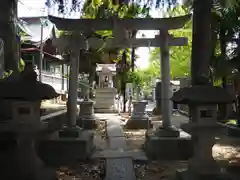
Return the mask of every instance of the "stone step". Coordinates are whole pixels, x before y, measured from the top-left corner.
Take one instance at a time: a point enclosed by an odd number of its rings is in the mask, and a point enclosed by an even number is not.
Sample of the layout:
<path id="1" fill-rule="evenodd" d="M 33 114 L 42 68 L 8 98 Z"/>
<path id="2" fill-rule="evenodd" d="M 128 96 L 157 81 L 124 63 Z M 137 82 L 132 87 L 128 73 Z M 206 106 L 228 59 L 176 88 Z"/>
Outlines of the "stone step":
<path id="1" fill-rule="evenodd" d="M 132 158 L 109 158 L 111 159 L 107 159 L 106 164 L 106 180 L 136 180 L 136 177 L 134 171 L 132 160 Z"/>
<path id="2" fill-rule="evenodd" d="M 116 88 L 98 88 L 94 91 L 99 92 L 112 92 L 117 93 L 117 92 Z"/>
<path id="3" fill-rule="evenodd" d="M 100 103 L 105 102 L 115 102 L 114 98 L 110 97 L 96 97 L 95 100 L 95 102 L 102 102 Z"/>
<path id="4" fill-rule="evenodd" d="M 95 103 L 94 107 L 98 107 L 107 108 L 111 108 L 115 106 L 115 103 L 105 102 L 103 102 L 104 100 L 100 101 L 99 101 Z"/>
<path id="5" fill-rule="evenodd" d="M 101 108 L 95 108 L 94 111 L 96 113 L 116 113 L 117 111 L 113 109 Z"/>
<path id="6" fill-rule="evenodd" d="M 99 101 L 103 100 L 108 101 L 113 101 L 114 103 L 115 99 L 115 98 L 111 96 L 96 96 L 95 99 L 95 101 L 101 100 Z"/>
<path id="7" fill-rule="evenodd" d="M 114 96 L 116 95 L 116 93 L 111 91 L 98 91 L 100 92 L 95 92 L 95 94 L 106 94 Z"/>
<path id="8" fill-rule="evenodd" d="M 139 149 L 126 150 L 122 149 L 112 150 L 108 149 L 108 150 L 101 151 L 97 151 L 93 154 L 92 158 L 132 158 L 133 160 L 146 161 L 149 159 L 146 156 L 144 151 Z"/>
<path id="9" fill-rule="evenodd" d="M 108 90 L 97 90 L 94 92 L 99 93 L 104 93 L 117 94 L 115 90 L 110 90 L 112 89 Z"/>

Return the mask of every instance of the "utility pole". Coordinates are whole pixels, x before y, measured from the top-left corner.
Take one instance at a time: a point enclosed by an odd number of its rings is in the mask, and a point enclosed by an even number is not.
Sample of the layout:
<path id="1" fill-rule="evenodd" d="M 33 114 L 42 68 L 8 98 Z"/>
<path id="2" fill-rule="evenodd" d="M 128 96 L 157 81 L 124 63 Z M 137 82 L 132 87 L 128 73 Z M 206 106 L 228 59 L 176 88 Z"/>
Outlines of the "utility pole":
<path id="1" fill-rule="evenodd" d="M 40 52 L 39 67 L 39 81 L 42 81 L 42 75 L 43 61 L 42 63 L 43 59 L 43 55 L 44 57 L 43 50 L 43 29 L 44 23 L 42 19 L 40 19 L 41 25 L 41 33 L 40 37 L 41 35 L 40 40 Z"/>

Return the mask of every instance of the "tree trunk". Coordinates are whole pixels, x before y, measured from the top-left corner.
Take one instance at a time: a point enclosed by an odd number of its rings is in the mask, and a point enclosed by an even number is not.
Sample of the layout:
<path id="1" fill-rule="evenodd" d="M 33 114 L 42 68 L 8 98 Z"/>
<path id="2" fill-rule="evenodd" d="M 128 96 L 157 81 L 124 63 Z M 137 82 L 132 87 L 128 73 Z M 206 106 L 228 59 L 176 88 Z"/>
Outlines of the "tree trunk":
<path id="1" fill-rule="evenodd" d="M 17 19 L 17 5 L 18 1 L 16 0 L 3 0 L 1 1 L 0 12 L 0 22 L 1 26 L 0 33 L 0 38 L 2 38 L 4 43 L 4 69 L 7 70 L 12 70 L 15 72 L 20 71 L 18 70 L 19 58 L 19 42 L 17 36 L 17 27 L 16 23 Z"/>
<path id="2" fill-rule="evenodd" d="M 225 29 L 221 27 L 220 30 L 220 43 L 221 57 L 223 61 L 225 61 L 227 56 L 226 54 L 226 50 L 227 44 L 225 34 L 226 30 Z M 223 75 L 222 80 L 222 87 L 225 88 L 226 88 L 227 84 L 227 79 L 226 75 Z"/>
<path id="3" fill-rule="evenodd" d="M 224 61 L 226 61 L 226 50 L 227 44 L 226 40 L 225 35 L 226 30 L 224 28 L 220 27 L 220 45 L 221 55 L 221 59 Z M 227 106 L 226 104 L 223 104 L 219 105 L 219 119 L 223 121 L 224 120 L 227 118 Z M 223 88 L 227 88 L 227 77 L 225 73 L 222 78 L 222 86 Z"/>
<path id="4" fill-rule="evenodd" d="M 133 46 L 131 53 L 131 66 L 132 72 L 134 72 L 135 64 L 135 50 L 136 50 Z M 136 38 L 136 36 L 138 31 L 137 30 L 133 30 L 131 36 L 131 38 Z"/>
<path id="5" fill-rule="evenodd" d="M 131 55 L 131 66 L 132 72 L 134 72 L 135 62 L 135 48 L 132 48 Z"/>
<path id="6" fill-rule="evenodd" d="M 123 112 L 126 112 L 126 100 L 127 102 L 126 95 L 126 83 L 125 79 L 126 73 L 126 67 L 127 61 L 126 57 L 127 59 L 126 54 L 126 50 L 124 50 L 122 56 L 122 60 L 121 65 L 122 65 L 121 69 L 122 67 L 121 82 L 121 87 L 123 98 Z"/>
<path id="7" fill-rule="evenodd" d="M 211 12 L 213 1 L 214 0 L 194 0 L 193 5 L 193 25 L 192 46 L 192 52 L 191 63 L 191 67 L 192 85 L 198 85 L 200 80 L 199 78 L 203 76 L 208 78 L 209 76 L 209 69 L 211 53 L 211 47 L 210 49 L 211 41 Z"/>

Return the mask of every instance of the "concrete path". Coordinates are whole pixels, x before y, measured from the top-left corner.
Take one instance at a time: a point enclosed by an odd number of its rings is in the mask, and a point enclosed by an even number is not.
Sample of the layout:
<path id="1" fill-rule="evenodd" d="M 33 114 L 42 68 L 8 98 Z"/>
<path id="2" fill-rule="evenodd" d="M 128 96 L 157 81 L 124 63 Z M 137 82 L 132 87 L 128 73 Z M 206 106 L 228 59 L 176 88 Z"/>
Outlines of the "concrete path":
<path id="1" fill-rule="evenodd" d="M 131 157 L 127 157 L 107 156 L 106 159 L 106 180 L 136 180 L 132 159 Z M 121 122 L 119 116 L 118 116 L 114 114 L 106 114 L 102 115 L 97 115 L 99 118 L 99 116 L 106 119 L 107 124 L 107 128 L 106 130 L 109 142 L 109 147 L 110 151 L 115 150 L 115 156 L 117 152 L 124 152 L 124 150 L 127 146 L 123 130 L 122 131 Z"/>
<path id="2" fill-rule="evenodd" d="M 106 158 L 106 180 L 136 180 L 136 178 L 133 165 L 133 160 L 144 160 L 144 161 L 148 160 L 143 151 L 139 150 L 127 150 L 127 144 L 122 127 L 120 126 L 125 123 L 121 121 L 120 120 L 121 117 L 115 114 L 96 114 L 97 118 L 106 120 L 107 124 L 106 132 L 109 145 L 109 148 L 104 150 L 105 151 L 96 152 L 93 156 L 93 158 Z M 180 127 L 180 124 L 188 122 L 188 118 L 177 113 L 173 115 L 172 120 L 172 124 L 177 127 Z"/>

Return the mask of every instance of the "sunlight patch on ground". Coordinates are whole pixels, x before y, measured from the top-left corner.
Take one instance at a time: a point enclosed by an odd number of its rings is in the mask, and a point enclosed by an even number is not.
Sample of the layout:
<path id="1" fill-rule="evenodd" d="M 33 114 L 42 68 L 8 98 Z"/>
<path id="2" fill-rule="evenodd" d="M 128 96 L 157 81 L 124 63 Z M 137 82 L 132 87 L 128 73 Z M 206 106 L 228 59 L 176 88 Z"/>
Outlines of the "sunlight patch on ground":
<path id="1" fill-rule="evenodd" d="M 240 146 L 235 146 L 235 147 L 227 145 L 223 145 L 217 144 L 213 147 L 213 156 L 215 159 L 222 160 L 230 160 L 236 158 L 240 158 Z"/>

